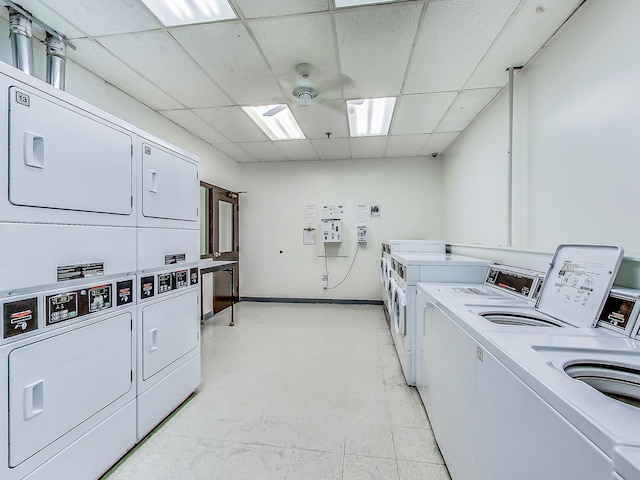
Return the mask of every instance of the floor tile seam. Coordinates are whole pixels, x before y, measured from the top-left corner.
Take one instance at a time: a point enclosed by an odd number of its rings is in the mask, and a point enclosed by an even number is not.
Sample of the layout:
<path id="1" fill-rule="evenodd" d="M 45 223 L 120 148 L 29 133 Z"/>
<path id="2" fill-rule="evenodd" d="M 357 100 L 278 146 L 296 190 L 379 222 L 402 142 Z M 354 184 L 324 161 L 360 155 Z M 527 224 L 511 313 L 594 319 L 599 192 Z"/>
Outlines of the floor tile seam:
<path id="1" fill-rule="evenodd" d="M 340 480 L 344 480 L 344 470 L 346 454 L 347 436 L 347 432 L 345 429 L 344 440 L 343 449 L 342 462 L 342 466 L 341 471 Z"/>
<path id="2" fill-rule="evenodd" d="M 369 458 L 374 459 L 380 459 L 397 460 L 397 458 L 395 455 L 395 443 L 394 445 L 394 456 L 374 455 L 369 455 L 358 453 L 346 453 L 345 457 L 346 456 L 356 456 Z"/>
<path id="3" fill-rule="evenodd" d="M 401 428 L 407 430 L 425 430 L 429 431 L 433 433 L 433 432 L 432 428 L 426 427 L 402 426 L 404 425 L 392 425 L 392 429 L 395 428 Z"/>
<path id="4" fill-rule="evenodd" d="M 412 463 L 422 464 L 429 465 L 434 465 L 447 467 L 446 463 L 444 461 L 442 462 L 434 462 L 418 460 L 414 460 L 402 458 L 397 458 L 398 461 L 402 461 Z"/>

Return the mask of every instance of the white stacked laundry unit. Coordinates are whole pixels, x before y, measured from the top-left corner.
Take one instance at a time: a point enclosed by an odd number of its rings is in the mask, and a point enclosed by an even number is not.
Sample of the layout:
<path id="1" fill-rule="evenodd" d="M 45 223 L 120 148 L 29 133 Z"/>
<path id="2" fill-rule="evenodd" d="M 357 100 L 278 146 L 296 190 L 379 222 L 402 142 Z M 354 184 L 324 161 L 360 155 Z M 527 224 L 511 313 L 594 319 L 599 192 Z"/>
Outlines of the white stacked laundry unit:
<path id="1" fill-rule="evenodd" d="M 435 253 L 444 254 L 446 251 L 446 245 L 444 241 L 436 240 L 384 240 L 382 244 L 380 271 L 381 291 L 381 296 L 386 320 L 390 323 L 392 319 L 390 304 L 395 293 L 392 288 L 391 278 L 392 264 L 391 254 L 396 253 Z"/>
<path id="2" fill-rule="evenodd" d="M 198 263 L 200 258 L 199 235 L 199 159 L 141 131 L 137 144 L 136 153 L 139 173 L 138 182 L 137 276 L 138 296 L 138 331 L 137 422 L 138 438 L 142 438 L 195 390 L 200 382 L 200 304 L 198 278 Z"/>
<path id="3" fill-rule="evenodd" d="M 3 254 L 0 277 L 0 310 L 2 314 L 0 345 L 0 475 L 3 480 L 97 478 L 136 442 L 136 313 L 135 302 L 136 240 L 136 175 L 132 156 L 136 135 L 130 125 L 0 62 L 0 109 L 3 113 L 0 131 L 0 144 L 8 146 L 0 157 L 0 249 Z"/>

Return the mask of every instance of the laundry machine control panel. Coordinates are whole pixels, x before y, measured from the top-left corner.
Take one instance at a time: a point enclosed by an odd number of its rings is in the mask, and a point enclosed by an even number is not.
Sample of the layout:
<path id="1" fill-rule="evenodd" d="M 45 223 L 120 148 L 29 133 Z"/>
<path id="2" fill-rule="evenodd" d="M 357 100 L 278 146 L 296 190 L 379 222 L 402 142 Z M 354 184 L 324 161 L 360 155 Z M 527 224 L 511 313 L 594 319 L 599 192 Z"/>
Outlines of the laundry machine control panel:
<path id="1" fill-rule="evenodd" d="M 501 290 L 530 300 L 537 291 L 537 286 L 539 279 L 538 274 L 517 271 L 499 267 L 490 267 L 485 280 L 485 284 L 492 286 Z"/>
<path id="2" fill-rule="evenodd" d="M 45 296 L 46 310 L 45 326 L 48 326 L 94 313 L 111 308 L 113 305 L 113 286 L 110 284 L 103 284 L 86 288 Z"/>
<path id="3" fill-rule="evenodd" d="M 175 271 L 163 272 L 156 275 L 152 275 L 141 277 L 140 282 L 140 299 L 143 300 L 153 297 L 157 292 L 158 295 L 194 285 L 198 284 L 199 280 L 198 268 L 176 270 Z"/>
<path id="4" fill-rule="evenodd" d="M 637 321 L 640 310 L 640 291 L 618 287 L 614 287 L 610 292 L 598 317 L 598 326 L 607 328 L 628 335 L 637 330 Z"/>

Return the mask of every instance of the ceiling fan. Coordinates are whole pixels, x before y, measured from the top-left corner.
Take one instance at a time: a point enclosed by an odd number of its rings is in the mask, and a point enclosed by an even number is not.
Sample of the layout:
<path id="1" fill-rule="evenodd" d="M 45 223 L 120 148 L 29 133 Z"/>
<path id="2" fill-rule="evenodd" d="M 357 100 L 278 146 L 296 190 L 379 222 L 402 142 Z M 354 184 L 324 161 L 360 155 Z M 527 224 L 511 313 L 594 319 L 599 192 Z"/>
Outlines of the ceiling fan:
<path id="1" fill-rule="evenodd" d="M 293 97 L 298 100 L 299 105 L 304 106 L 310 105 L 313 101 L 317 101 L 318 104 L 322 104 L 322 99 L 318 98 L 322 92 L 311 79 L 311 72 L 312 66 L 307 63 L 301 63 L 295 66 L 296 72 L 301 76 L 294 82 L 294 87 L 291 93 Z M 343 74 L 340 74 L 339 80 L 330 84 L 323 85 L 322 91 L 330 91 L 337 87 L 347 85 L 353 82 L 351 78 Z M 262 114 L 268 117 L 275 115 L 286 108 L 286 105 L 278 105 Z"/>

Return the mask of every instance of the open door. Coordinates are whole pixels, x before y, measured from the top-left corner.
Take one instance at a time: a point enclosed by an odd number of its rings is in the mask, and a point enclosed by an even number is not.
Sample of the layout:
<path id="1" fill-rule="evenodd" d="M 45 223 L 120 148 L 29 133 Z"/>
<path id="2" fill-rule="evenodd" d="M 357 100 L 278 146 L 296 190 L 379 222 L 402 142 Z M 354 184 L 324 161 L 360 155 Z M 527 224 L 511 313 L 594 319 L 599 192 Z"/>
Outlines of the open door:
<path id="1" fill-rule="evenodd" d="M 221 188 L 213 187 L 211 191 L 211 204 L 212 221 L 211 250 L 214 260 L 239 261 L 239 206 L 237 194 Z M 219 312 L 231 305 L 232 298 L 237 301 L 239 294 L 239 269 L 237 263 L 227 270 L 214 271 L 214 289 L 213 308 L 214 314 Z"/>

